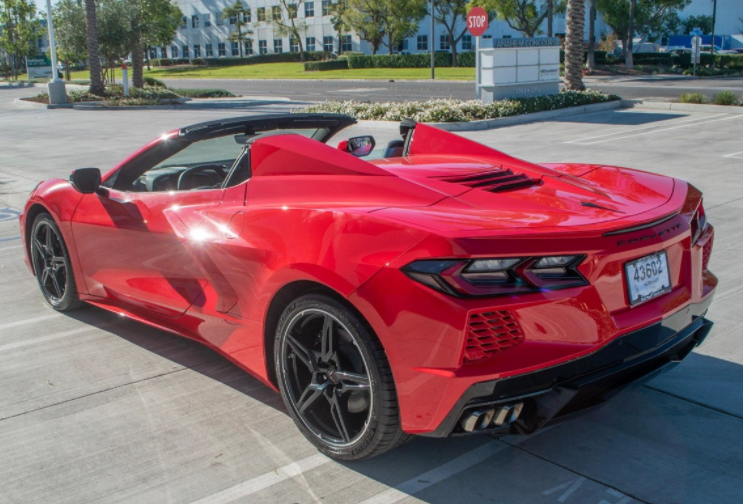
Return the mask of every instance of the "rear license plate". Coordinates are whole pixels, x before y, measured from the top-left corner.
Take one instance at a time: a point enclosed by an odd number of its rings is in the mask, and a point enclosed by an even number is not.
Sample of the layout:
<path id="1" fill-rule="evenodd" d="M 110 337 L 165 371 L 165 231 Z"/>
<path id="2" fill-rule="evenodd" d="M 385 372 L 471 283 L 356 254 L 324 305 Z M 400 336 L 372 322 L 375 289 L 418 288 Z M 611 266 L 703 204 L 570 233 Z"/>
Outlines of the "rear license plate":
<path id="1" fill-rule="evenodd" d="M 668 269 L 668 263 L 666 251 L 662 251 L 657 253 L 650 255 L 625 263 L 625 269 L 630 305 L 636 305 L 661 295 L 671 290 L 671 284 L 670 273 Z"/>

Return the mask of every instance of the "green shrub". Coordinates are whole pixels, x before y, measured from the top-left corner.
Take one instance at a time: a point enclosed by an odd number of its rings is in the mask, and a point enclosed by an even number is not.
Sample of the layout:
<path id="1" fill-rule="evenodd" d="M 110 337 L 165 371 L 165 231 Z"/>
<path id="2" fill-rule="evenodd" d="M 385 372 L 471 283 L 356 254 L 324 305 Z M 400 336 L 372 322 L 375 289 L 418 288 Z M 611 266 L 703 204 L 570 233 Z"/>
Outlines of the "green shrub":
<path id="1" fill-rule="evenodd" d="M 713 104 L 718 105 L 738 106 L 741 102 L 739 98 L 736 94 L 728 90 L 724 90 L 714 94 L 711 100 Z"/>
<path id="2" fill-rule="evenodd" d="M 181 96 L 195 98 L 213 98 L 234 97 L 235 95 L 227 90 L 219 89 L 193 89 L 179 88 L 177 89 L 172 89 L 172 91 Z"/>
<path id="3" fill-rule="evenodd" d="M 457 53 L 456 59 L 457 63 L 457 66 L 462 67 L 476 67 L 475 56 L 475 51 L 469 51 L 467 52 L 463 52 Z"/>
<path id="4" fill-rule="evenodd" d="M 339 60 L 319 61 L 312 61 L 304 63 L 304 71 L 317 71 L 340 70 L 348 70 L 348 61 L 345 59 L 337 59 Z"/>
<path id="5" fill-rule="evenodd" d="M 488 104 L 475 100 L 468 101 L 454 100 L 431 100 L 423 102 L 406 102 L 370 103 L 350 101 L 324 102 L 302 109 L 297 109 L 292 112 L 325 112 L 346 114 L 361 120 L 376 120 L 399 121 L 405 118 L 410 118 L 420 122 L 456 122 L 489 119 L 562 108 L 618 100 L 618 96 L 606 94 L 591 90 L 582 92 L 568 91 L 553 95 L 496 101 Z"/>
<path id="6" fill-rule="evenodd" d="M 379 55 L 350 55 L 347 59 L 349 68 L 353 69 L 362 68 L 426 68 L 430 66 L 430 53 L 417 53 L 415 54 Z M 451 67 L 451 53 L 435 53 L 435 67 Z"/>
<path id="7" fill-rule="evenodd" d="M 353 55 L 364 55 L 364 53 L 362 52 L 350 51 L 348 52 L 343 53 L 339 55 L 338 54 L 338 59 L 342 59 L 344 60 Z"/>
<path id="8" fill-rule="evenodd" d="M 607 51 L 598 50 L 594 50 L 594 62 L 598 65 L 609 64 L 607 53 Z M 560 52 L 560 63 L 564 63 L 565 55 L 565 51 L 561 49 Z M 587 62 L 588 56 L 587 50 L 584 54 L 584 60 L 583 58 L 584 63 Z"/>
<path id="9" fill-rule="evenodd" d="M 143 78 L 145 85 L 154 87 L 167 88 L 167 86 L 160 80 L 153 77 L 148 76 L 144 76 Z"/>
<path id="10" fill-rule="evenodd" d="M 700 92 L 694 92 L 690 93 L 684 93 L 679 96 L 679 102 L 682 103 L 699 104 L 703 104 L 707 103 L 706 97 Z"/>

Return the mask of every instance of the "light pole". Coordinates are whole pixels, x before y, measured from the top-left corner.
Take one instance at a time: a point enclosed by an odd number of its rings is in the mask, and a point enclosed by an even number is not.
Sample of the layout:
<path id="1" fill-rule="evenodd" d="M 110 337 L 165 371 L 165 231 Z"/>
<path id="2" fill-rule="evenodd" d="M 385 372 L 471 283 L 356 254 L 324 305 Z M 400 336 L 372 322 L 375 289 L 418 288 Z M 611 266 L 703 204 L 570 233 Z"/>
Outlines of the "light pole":
<path id="1" fill-rule="evenodd" d="M 715 56 L 714 58 L 715 50 L 715 33 L 716 11 L 716 6 L 717 0 L 713 0 L 712 26 L 712 30 L 711 36 L 712 34 L 711 44 L 712 64 L 712 68 L 715 69 Z"/>
<path id="2" fill-rule="evenodd" d="M 430 59 L 431 75 L 431 79 L 434 80 L 435 78 L 435 27 L 434 4 L 434 0 L 430 0 L 431 31 L 431 40 Z"/>
<path id="3" fill-rule="evenodd" d="M 57 68 L 56 45 L 54 34 L 53 19 L 52 15 L 51 0 L 46 0 L 47 20 L 48 31 L 52 69 L 52 78 L 47 85 L 50 104 L 62 104 L 67 103 L 66 91 L 64 81 L 57 77 Z"/>

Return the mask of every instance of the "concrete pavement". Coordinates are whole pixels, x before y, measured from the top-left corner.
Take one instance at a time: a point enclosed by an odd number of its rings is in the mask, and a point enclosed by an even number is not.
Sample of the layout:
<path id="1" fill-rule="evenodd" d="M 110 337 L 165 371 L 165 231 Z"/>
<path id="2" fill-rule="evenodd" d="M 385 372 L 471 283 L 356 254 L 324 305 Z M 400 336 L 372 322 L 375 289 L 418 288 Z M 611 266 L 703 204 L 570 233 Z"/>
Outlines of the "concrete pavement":
<path id="1" fill-rule="evenodd" d="M 739 504 L 743 490 L 743 267 L 738 257 L 743 243 L 743 116 L 630 110 L 608 111 L 464 135 L 534 162 L 567 161 L 623 165 L 685 178 L 704 191 L 708 217 L 717 231 L 711 266 L 721 280 L 710 314 L 716 324 L 706 343 L 677 368 L 638 389 L 621 394 L 605 407 L 527 438 L 417 439 L 386 455 L 362 463 L 340 464 L 320 456 L 299 434 L 275 394 L 209 350 L 194 343 L 93 308 L 69 316 L 57 314 L 45 305 L 22 259 L 17 224 L 12 215 L 40 179 L 66 176 L 78 166 L 98 166 L 105 169 L 153 137 L 178 126 L 224 116 L 284 111 L 292 104 L 276 104 L 242 110 L 88 111 L 24 109 L 11 104 L 17 90 L 0 90 L 0 300 L 0 503 L 192 503 L 242 502 L 415 503 L 446 504 L 454 502 L 625 504 L 631 503 Z M 381 144 L 396 136 L 396 125 L 361 125 L 348 134 L 372 132 Z"/>

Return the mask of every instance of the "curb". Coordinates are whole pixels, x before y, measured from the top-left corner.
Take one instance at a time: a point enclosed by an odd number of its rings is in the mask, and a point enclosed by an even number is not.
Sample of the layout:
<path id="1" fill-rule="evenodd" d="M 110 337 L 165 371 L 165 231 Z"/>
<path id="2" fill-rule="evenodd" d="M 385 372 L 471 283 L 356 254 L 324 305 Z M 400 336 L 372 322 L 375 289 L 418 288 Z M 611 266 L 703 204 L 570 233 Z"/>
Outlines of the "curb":
<path id="1" fill-rule="evenodd" d="M 680 103 L 672 102 L 660 102 L 637 100 L 633 100 L 631 106 L 640 109 L 662 110 L 686 112 L 710 112 L 734 114 L 743 114 L 743 106 L 729 106 L 717 105 L 695 104 Z"/>
<path id="2" fill-rule="evenodd" d="M 515 125 L 541 121 L 555 118 L 630 107 L 632 103 L 624 100 L 617 100 L 615 101 L 572 107 L 555 110 L 490 119 L 467 122 L 437 123 L 430 123 L 430 125 L 449 131 L 477 131 L 486 130 Z"/>

